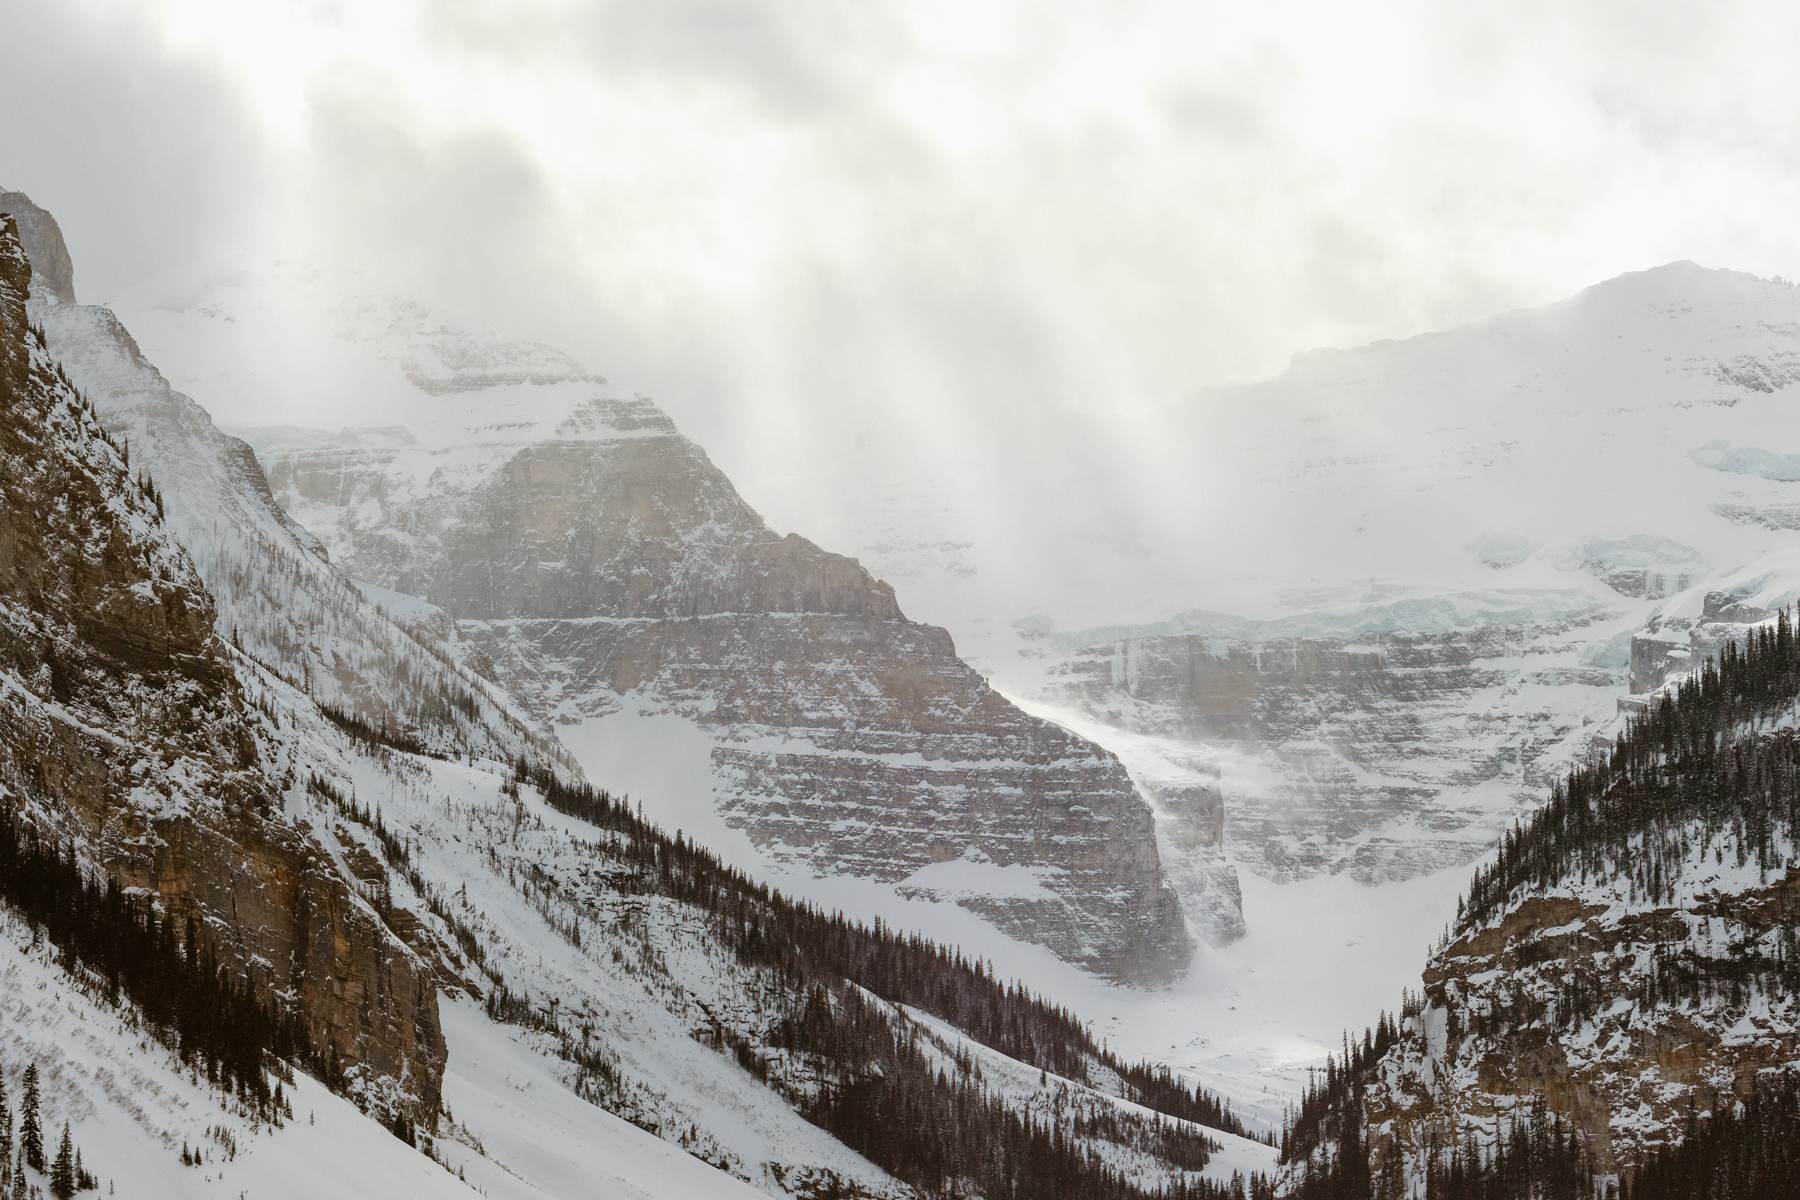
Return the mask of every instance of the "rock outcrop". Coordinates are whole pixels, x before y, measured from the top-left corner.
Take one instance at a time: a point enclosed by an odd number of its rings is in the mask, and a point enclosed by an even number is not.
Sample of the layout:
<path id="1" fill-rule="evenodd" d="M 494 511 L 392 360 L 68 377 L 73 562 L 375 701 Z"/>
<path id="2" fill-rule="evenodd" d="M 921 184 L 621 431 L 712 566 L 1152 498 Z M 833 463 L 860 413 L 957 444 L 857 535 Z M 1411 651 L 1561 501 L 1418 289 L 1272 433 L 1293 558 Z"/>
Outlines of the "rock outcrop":
<path id="1" fill-rule="evenodd" d="M 165 520 L 163 499 L 68 381 L 26 310 L 32 273 L 11 218 L 0 214 L 0 697 L 0 803 L 19 809 L 127 886 L 146 889 L 173 914 L 196 916 L 222 954 L 272 998 L 297 1008 L 320 1048 L 345 1064 L 365 1103 L 424 1117 L 436 1113 L 444 1055 L 433 975 L 393 936 L 305 833 L 282 819 L 282 785 L 266 767 L 270 723 L 247 700 L 239 672 L 248 665 L 216 634 L 213 598 Z"/>
<path id="2" fill-rule="evenodd" d="M 72 259 L 59 225 L 49 212 L 31 201 L 24 193 L 0 189 L 0 212 L 13 215 L 19 239 L 25 250 L 32 269 L 31 294 L 41 300 L 50 299 L 69 304 L 75 303 L 74 270 Z"/>
<path id="3" fill-rule="evenodd" d="M 1718 658 L 1724 647 L 1733 642 L 1742 644 L 1750 628 L 1774 618 L 1774 611 L 1726 590 L 1710 590 L 1701 595 L 1698 614 L 1684 611 L 1687 606 L 1653 616 L 1631 642 L 1630 691 L 1634 697 L 1644 696 Z"/>
<path id="4" fill-rule="evenodd" d="M 1645 894 L 1650 876 L 1604 879 L 1527 896 L 1497 920 L 1466 930 L 1434 956 L 1424 975 L 1420 1011 L 1402 1025 L 1402 1035 L 1370 1082 L 1366 1115 L 1378 1142 L 1394 1141 L 1415 1161 L 1433 1136 L 1492 1140 L 1535 1102 L 1575 1127 L 1598 1172 L 1630 1172 L 1650 1148 L 1678 1140 L 1690 1114 L 1747 1091 L 1760 1072 L 1800 1061 L 1800 1015 L 1783 962 L 1800 910 L 1800 883 L 1781 864 L 1744 857 L 1731 835 L 1690 826 L 1653 840 L 1657 894 Z"/>

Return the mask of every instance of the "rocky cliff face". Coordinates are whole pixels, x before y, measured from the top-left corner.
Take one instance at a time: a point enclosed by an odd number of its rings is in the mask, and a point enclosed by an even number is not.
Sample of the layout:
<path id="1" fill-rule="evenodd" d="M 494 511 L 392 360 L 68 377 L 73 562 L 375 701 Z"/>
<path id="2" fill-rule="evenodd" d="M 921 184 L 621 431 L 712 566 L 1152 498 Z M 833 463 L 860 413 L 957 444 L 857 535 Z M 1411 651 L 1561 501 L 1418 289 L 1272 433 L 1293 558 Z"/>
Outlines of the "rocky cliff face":
<path id="1" fill-rule="evenodd" d="M 945 631 L 905 620 L 890 589 L 851 560 L 771 531 L 706 457 L 650 402 L 590 380 L 443 397 L 430 433 L 346 436 L 338 446 L 289 431 L 251 432 L 287 511 L 326 539 L 335 561 L 363 581 L 425 599 L 456 619 L 457 652 L 487 668 L 538 716 L 565 724 L 605 716 L 627 703 L 683 714 L 712 732 L 716 808 L 775 860 L 889 883 L 910 894 L 953 898 L 1015 936 L 1121 980 L 1164 980 L 1187 960 L 1180 906 L 1162 879 L 1150 813 L 1117 759 L 1060 727 L 1023 714 L 960 660 Z M 995 867 L 1003 885 L 979 882 L 944 892 L 933 867 L 962 862 L 966 879 Z"/>
<path id="2" fill-rule="evenodd" d="M 0 189 L 0 211 L 13 215 L 20 241 L 25 248 L 32 270 L 31 294 L 35 297 L 73 304 L 75 299 L 73 262 L 59 226 L 50 213 L 34 203 L 23 193 Z"/>
<path id="3" fill-rule="evenodd" d="M 1423 1010 L 1409 1025 L 1372 1089 L 1367 1119 L 1417 1157 L 1431 1136 L 1476 1129 L 1485 1141 L 1536 1098 L 1577 1128 L 1599 1172 L 1616 1173 L 1635 1168 L 1648 1148 L 1678 1140 L 1691 1107 L 1710 1112 L 1721 1098 L 1745 1093 L 1761 1071 L 1800 1061 L 1800 1008 L 1785 985 L 1769 990 L 1753 979 L 1765 953 L 1785 943 L 1800 912 L 1800 886 L 1784 872 L 1745 871 L 1733 851 L 1729 861 L 1692 861 L 1691 885 L 1664 903 L 1632 901 L 1626 893 L 1532 897 L 1494 924 L 1463 935 L 1435 956 L 1423 978 Z"/>
<path id="4" fill-rule="evenodd" d="M 1646 696 L 1700 668 L 1705 662 L 1716 661 L 1725 646 L 1734 642 L 1742 644 L 1751 629 L 1775 618 L 1771 593 L 1780 596 L 1779 603 L 1791 602 L 1796 581 L 1785 572 L 1758 573 L 1755 563 L 1735 581 L 1728 581 L 1726 590 L 1706 590 L 1700 595 L 1652 616 L 1631 640 L 1630 691 L 1634 697 Z M 1743 577 L 1747 574 L 1754 582 L 1746 586 Z"/>
<path id="5" fill-rule="evenodd" d="M 1746 1093 L 1762 1071 L 1800 1061 L 1800 1014 L 1784 962 L 1800 907 L 1800 890 L 1783 865 L 1734 846 L 1732 837 L 1697 825 L 1673 828 L 1647 848 L 1642 872 L 1528 893 L 1497 919 L 1463 931 L 1433 957 L 1424 976 L 1419 1010 L 1402 1022 L 1400 1040 L 1379 1063 L 1366 1090 L 1366 1117 L 1375 1147 L 1393 1143 L 1417 1164 L 1433 1139 L 1441 1146 L 1470 1137 L 1488 1145 L 1537 1102 L 1575 1128 L 1597 1172 L 1628 1173 L 1656 1146 L 1678 1141 L 1692 1111 L 1713 1112 L 1722 1099 Z"/>
<path id="6" fill-rule="evenodd" d="M 1346 871 L 1368 884 L 1404 878 L 1475 860 L 1545 784 L 1585 751 L 1588 737 L 1611 713 L 1626 678 L 1621 666 L 1592 652 L 1617 618 L 1583 600 L 1563 614 L 1420 632 L 1397 629 L 1341 634 L 1288 635 L 1277 621 L 1260 628 L 1198 613 L 1169 627 L 1114 630 L 1049 639 L 1046 698 L 1079 708 L 1100 722 L 1157 740 L 1191 765 L 1192 780 L 1221 794 L 1222 818 L 1205 814 L 1195 836 L 1215 821 L 1232 859 L 1269 879 L 1286 880 Z"/>
<path id="7" fill-rule="evenodd" d="M 432 977 L 421 961 L 399 943 L 303 831 L 284 822 L 266 746 L 274 730 L 247 700 L 239 673 L 248 666 L 216 635 L 213 599 L 164 519 L 164 503 L 70 384 L 26 310 L 31 273 L 11 217 L 0 215 L 0 634 L 0 801 L 20 807 L 129 887 L 148 888 L 172 913 L 196 915 L 225 956 L 269 994 L 298 1007 L 314 1036 L 346 1063 L 367 1104 L 435 1114 L 444 1056 Z"/>

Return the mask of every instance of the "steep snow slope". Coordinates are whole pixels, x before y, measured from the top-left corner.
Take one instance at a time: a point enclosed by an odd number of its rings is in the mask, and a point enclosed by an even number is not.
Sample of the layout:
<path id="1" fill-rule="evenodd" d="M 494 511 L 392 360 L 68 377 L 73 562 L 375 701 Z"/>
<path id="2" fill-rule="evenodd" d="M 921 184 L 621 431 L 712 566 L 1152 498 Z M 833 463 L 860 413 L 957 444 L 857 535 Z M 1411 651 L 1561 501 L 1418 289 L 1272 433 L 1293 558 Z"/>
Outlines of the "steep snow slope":
<path id="1" fill-rule="evenodd" d="M 607 1107 L 657 1129 L 715 1165 L 778 1191 L 779 1175 L 810 1166 L 878 1187 L 885 1177 L 792 1111 L 723 1054 L 696 1041 L 710 1014 L 735 1010 L 747 1020 L 757 1003 L 743 992 L 746 976 L 713 941 L 698 916 L 607 890 L 582 840 L 603 835 L 548 809 L 526 788 L 517 801 L 506 794 L 504 765 L 440 760 L 391 752 L 361 753 L 346 745 L 328 755 L 329 731 L 315 726 L 292 743 L 294 784 L 289 810 L 339 840 L 344 857 L 365 862 L 370 875 L 386 876 L 383 844 L 368 825 L 346 817 L 346 806 L 304 780 L 321 778 L 351 805 L 368 805 L 402 846 L 415 876 L 387 880 L 395 904 L 420 916 L 426 935 L 471 990 L 486 993 L 499 978 L 516 992 L 551 1003 L 569 1028 L 585 1030 L 584 1043 L 610 1057 L 621 1080 L 603 1099 Z M 430 913 L 421 887 L 430 889 L 473 931 L 483 949 L 480 960 L 470 960 L 452 927 Z M 460 1028 L 478 1047 L 493 1038 L 486 1016 L 468 1011 Z M 554 1040 L 530 1038 L 549 1073 L 558 1053 Z M 563 1061 L 555 1072 L 573 1081 L 579 1068 Z M 472 1122 L 450 1102 L 456 1120 Z M 451 1061 L 462 1052 L 451 1040 Z"/>
<path id="2" fill-rule="evenodd" d="M 445 1099 L 458 1124 L 436 1147 L 443 1163 L 433 1162 L 303 1073 L 286 1086 L 294 1116 L 277 1128 L 248 1120 L 121 1014 L 73 985 L 48 947 L 31 948 L 31 933 L 12 915 L 0 909 L 0 1069 L 16 1104 L 26 1064 L 36 1064 L 43 1081 L 45 1129 L 57 1131 L 65 1120 L 104 1193 L 173 1200 L 202 1196 L 267 1200 L 335 1195 L 524 1200 L 604 1194 L 635 1200 L 679 1200 L 689 1196 L 750 1197 L 763 1194 L 579 1098 L 562 1083 L 552 1063 L 462 1003 L 445 1009 L 452 1055 L 445 1079 Z M 184 1145 L 203 1152 L 201 1166 L 183 1166 L 179 1152 Z"/>
<path id="3" fill-rule="evenodd" d="M 564 365 L 551 371 L 541 350 L 455 330 L 403 303 L 338 295 L 338 279 L 279 271 L 239 275 L 166 290 L 129 308 L 157 357 L 195 388 L 255 387 L 245 339 L 274 313 L 300 313 L 281 334 L 284 346 L 313 335 L 305 353 L 331 377 L 370 382 L 370 406 L 396 425 L 331 434 L 286 428 L 251 431 L 283 506 L 329 545 L 334 560 L 366 584 L 429 602 L 456 622 L 444 651 L 498 680 L 579 748 L 593 740 L 582 727 L 641 710 L 689 719 L 711 739 L 709 806 L 754 843 L 758 863 L 810 875 L 860 877 L 971 908 L 1003 932 L 1123 981 L 1163 982 L 1186 964 L 1189 934 L 1161 873 L 1151 812 L 1113 756 L 1015 707 L 961 660 L 944 631 L 906 620 L 890 589 L 856 564 L 794 535 L 777 536 L 699 449 L 651 402 Z M 421 380 L 420 329 L 428 326 L 436 360 L 482 367 Z M 963 861 L 993 865 L 992 873 L 951 867 Z"/>
<path id="4" fill-rule="evenodd" d="M 909 1196 L 908 1190 L 798 1114 L 796 1101 L 813 1087 L 806 1058 L 780 1049 L 779 1026 L 804 1007 L 807 983 L 750 963 L 719 941 L 715 919 L 694 906 L 644 892 L 633 871 L 630 841 L 557 811 L 534 786 L 517 786 L 503 764 L 438 759 L 352 743 L 297 707 L 298 693 L 267 677 L 256 692 L 257 704 L 292 713 L 282 763 L 293 783 L 284 801 L 291 818 L 310 828 L 363 877 L 378 880 L 379 862 L 390 864 L 375 907 L 407 913 L 414 944 L 441 961 L 456 990 L 526 998 L 531 1014 L 523 1028 L 503 1033 L 472 1001 L 447 1001 L 445 1100 L 452 1120 L 438 1147 L 454 1163 L 458 1139 L 505 1156 L 457 1094 L 459 1062 L 502 1037 L 542 1056 L 537 1068 L 724 1171 L 776 1194 L 800 1194 L 834 1180 L 876 1196 Z M 1016 1109 L 1063 1125 L 1065 1133 L 1151 1186 L 1181 1174 L 1143 1146 L 1144 1128 L 1082 1133 L 1073 1122 L 1080 1114 L 1118 1110 L 1121 1084 L 1102 1067 L 1088 1080 L 1041 1080 L 1041 1070 L 984 1049 L 936 1018 L 901 1015 L 946 1047 L 941 1067 L 953 1079 L 972 1079 Z M 1236 1147 L 1224 1160 L 1240 1167 L 1260 1161 L 1228 1134 L 1203 1134 Z M 760 1055 L 768 1081 L 743 1067 L 743 1053 Z M 1025 1091 L 999 1085 L 1002 1077 L 1032 1081 Z M 1128 1103 L 1121 1112 L 1143 1119 L 1145 1110 Z M 1055 964 L 1077 980 L 1095 981 L 1063 964 Z"/>
<path id="5" fill-rule="evenodd" d="M 1602 572 L 1646 566 L 1730 563 L 1759 544 L 1754 525 L 1719 515 L 1714 506 L 1734 502 L 1758 508 L 1778 497 L 1776 481 L 1729 471 L 1708 447 L 1784 447 L 1800 430 L 1780 394 L 1800 373 L 1800 291 L 1790 284 L 1679 263 L 1605 282 L 1560 303 L 1405 341 L 1300 356 L 1287 373 L 1266 383 L 1212 391 L 1166 416 L 1186 425 L 1178 453 L 1249 506 L 1255 522 L 1187 510 L 1201 522 L 1195 537 L 1217 561 L 1234 561 L 1273 537 L 1277 556 L 1290 564 L 1289 588 L 1368 579 L 1454 584 L 1493 570 L 1510 580 L 1514 564 Z M 1283 581 L 1274 578 L 1253 607 L 1250 586 L 1214 607 L 1267 611 Z M 1609 562 L 1617 553 L 1593 542 L 1650 538 L 1631 551 L 1649 562 Z"/>
<path id="6" fill-rule="evenodd" d="M 557 1062 L 530 1048 L 517 1035 L 490 1023 L 466 1001 L 445 1006 L 445 1025 L 452 1052 L 445 1079 L 445 1100 L 456 1119 L 455 1131 L 438 1146 L 441 1157 L 482 1193 L 495 1198 L 578 1197 L 599 1193 L 635 1200 L 672 1200 L 693 1195 L 737 1200 L 766 1195 L 577 1096 L 564 1082 Z"/>

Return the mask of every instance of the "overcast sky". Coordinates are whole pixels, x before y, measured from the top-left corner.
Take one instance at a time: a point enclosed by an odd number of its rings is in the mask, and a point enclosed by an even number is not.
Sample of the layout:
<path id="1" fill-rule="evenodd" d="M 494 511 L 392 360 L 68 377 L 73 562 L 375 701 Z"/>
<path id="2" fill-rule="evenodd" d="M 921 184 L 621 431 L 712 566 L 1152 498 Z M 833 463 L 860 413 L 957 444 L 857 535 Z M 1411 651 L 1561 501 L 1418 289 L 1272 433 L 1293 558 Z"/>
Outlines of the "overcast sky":
<path id="1" fill-rule="evenodd" d="M 0 0 L 0 184 L 28 191 L 63 218 L 85 300 L 102 300 L 149 274 L 230 252 L 291 253 L 312 246 L 379 268 L 656 395 L 728 465 L 788 446 L 797 429 L 854 429 L 880 415 L 922 416 L 933 436 L 997 439 L 1045 408 L 1104 414 L 1177 402 L 1204 384 L 1278 372 L 1295 350 L 1411 333 L 1558 297 L 1597 280 L 1673 259 L 1799 276 L 1800 89 L 1793 86 L 1800 7 L 1789 4 L 1509 3 L 946 3 L 513 0 L 57 0 Z"/>

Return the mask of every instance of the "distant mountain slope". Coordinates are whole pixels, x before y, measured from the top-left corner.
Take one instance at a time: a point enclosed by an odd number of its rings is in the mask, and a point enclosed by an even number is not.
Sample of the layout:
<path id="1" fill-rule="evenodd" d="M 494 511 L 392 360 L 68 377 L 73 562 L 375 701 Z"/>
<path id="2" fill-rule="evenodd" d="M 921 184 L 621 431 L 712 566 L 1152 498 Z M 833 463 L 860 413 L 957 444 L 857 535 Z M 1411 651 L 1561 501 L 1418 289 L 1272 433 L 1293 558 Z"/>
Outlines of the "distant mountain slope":
<path id="1" fill-rule="evenodd" d="M 705 455 L 653 404 L 532 347 L 461 332 L 398 301 L 337 296 L 330 282 L 279 274 L 225 277 L 134 306 L 172 354 L 210 387 L 243 352 L 239 315 L 254 328 L 284 295 L 318 339 L 310 350 L 320 376 L 367 378 L 395 427 L 328 433 L 282 429 L 251 431 L 282 505 L 329 546 L 334 561 L 364 583 L 429 602 L 455 621 L 446 652 L 496 678 L 602 771 L 593 730 L 646 713 L 691 721 L 707 740 L 704 792 L 687 801 L 751 840 L 767 864 L 807 876 L 870 878 L 910 896 L 940 899 L 980 913 L 1007 934 L 1119 980 L 1161 982 L 1186 966 L 1189 944 L 1178 901 L 1163 881 L 1151 814 L 1126 772 L 1105 750 L 1014 707 L 962 661 L 944 631 L 906 620 L 890 589 L 857 564 L 795 535 L 776 535 Z M 453 385 L 418 387 L 420 328 L 452 370 Z"/>
<path id="2" fill-rule="evenodd" d="M 1179 425 L 1209 492 L 1221 486 L 1250 505 L 1257 521 L 1227 524 L 1223 513 L 1199 513 L 1198 541 L 1214 554 L 1272 536 L 1271 559 L 1294 568 L 1287 589 L 1369 580 L 1454 584 L 1529 576 L 1531 564 L 1612 577 L 1624 595 L 1643 588 L 1615 571 L 1696 565 L 1687 546 L 1700 548 L 1699 561 L 1722 566 L 1764 543 L 1752 526 L 1713 511 L 1728 500 L 1759 510 L 1782 495 L 1781 483 L 1719 445 L 1782 452 L 1800 427 L 1780 393 L 1800 379 L 1800 287 L 1679 262 L 1607 281 L 1561 302 L 1403 341 L 1298 356 L 1289 371 L 1267 382 L 1208 391 L 1164 415 Z M 1629 552 L 1638 562 L 1606 562 Z"/>
<path id="3" fill-rule="evenodd" d="M 1725 610 L 1754 592 L 1762 609 L 1800 592 L 1800 574 L 1778 588 L 1739 569 L 1791 540 L 1800 420 L 1790 389 L 1800 378 L 1800 290 L 1788 283 L 1678 263 L 1604 282 L 1560 303 L 1400 341 L 1302 355 L 1276 379 L 1205 391 L 1140 423 L 1167 545 L 1210 572 L 1165 619 L 1071 629 L 1040 621 L 1018 645 L 1024 657 L 986 657 L 999 685 L 1168 744 L 1167 756 L 1196 764 L 1192 782 L 1222 791 L 1228 855 L 1275 880 L 1346 871 L 1373 884 L 1472 861 L 1607 726 L 1615 698 L 1645 691 L 1742 626 Z"/>

